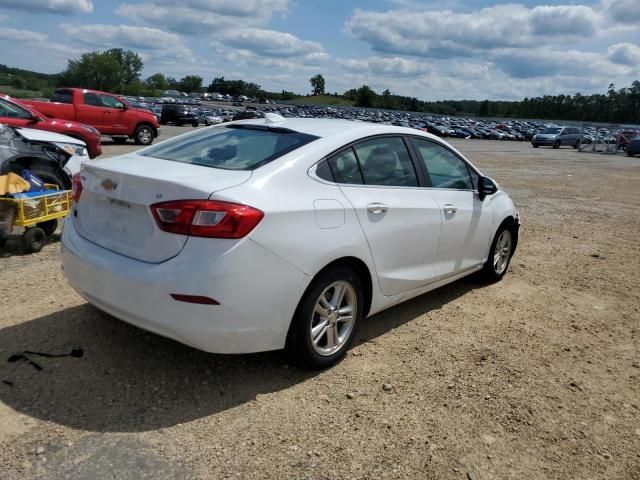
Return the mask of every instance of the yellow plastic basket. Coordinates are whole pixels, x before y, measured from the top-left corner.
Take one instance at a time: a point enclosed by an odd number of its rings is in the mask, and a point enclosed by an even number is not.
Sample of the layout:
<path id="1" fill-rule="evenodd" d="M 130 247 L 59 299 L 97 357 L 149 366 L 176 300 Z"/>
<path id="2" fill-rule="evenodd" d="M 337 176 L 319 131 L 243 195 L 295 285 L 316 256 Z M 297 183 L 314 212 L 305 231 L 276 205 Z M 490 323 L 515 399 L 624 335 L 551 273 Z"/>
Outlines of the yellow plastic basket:
<path id="1" fill-rule="evenodd" d="M 51 184 L 44 184 L 48 190 L 40 195 L 17 199 L 11 198 L 0 198 L 0 211 L 5 211 L 8 209 L 15 209 L 14 226 L 23 227 L 29 227 L 39 223 L 61 218 L 67 215 L 70 209 L 71 203 L 71 190 L 58 191 L 58 186 Z M 53 195 L 53 191 L 58 192 Z"/>

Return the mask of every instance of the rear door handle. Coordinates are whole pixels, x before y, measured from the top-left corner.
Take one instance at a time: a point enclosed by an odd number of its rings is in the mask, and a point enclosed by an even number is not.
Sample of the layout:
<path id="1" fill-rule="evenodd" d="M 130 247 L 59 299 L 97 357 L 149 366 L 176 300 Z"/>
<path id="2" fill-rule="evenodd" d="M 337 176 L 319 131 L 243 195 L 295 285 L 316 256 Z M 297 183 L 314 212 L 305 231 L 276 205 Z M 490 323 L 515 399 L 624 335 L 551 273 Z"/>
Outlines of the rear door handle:
<path id="1" fill-rule="evenodd" d="M 457 212 L 458 208 L 453 205 L 449 204 L 445 204 L 443 207 L 443 211 L 448 214 L 452 214 Z"/>
<path id="2" fill-rule="evenodd" d="M 375 214 L 381 214 L 387 211 L 389 207 L 387 205 L 380 203 L 372 203 L 367 206 L 368 213 L 369 212 Z"/>

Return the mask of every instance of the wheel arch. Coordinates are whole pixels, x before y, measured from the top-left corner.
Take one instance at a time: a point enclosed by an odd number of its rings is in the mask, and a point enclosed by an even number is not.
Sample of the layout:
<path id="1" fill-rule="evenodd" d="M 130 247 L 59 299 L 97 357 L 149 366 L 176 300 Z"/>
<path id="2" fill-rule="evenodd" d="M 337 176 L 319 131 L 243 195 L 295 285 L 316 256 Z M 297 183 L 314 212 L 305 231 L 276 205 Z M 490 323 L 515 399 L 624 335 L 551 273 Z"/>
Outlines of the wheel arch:
<path id="1" fill-rule="evenodd" d="M 517 220 L 514 216 L 510 214 L 503 219 L 499 225 L 497 231 L 498 231 L 504 226 L 509 226 L 512 234 L 513 240 L 513 253 L 515 253 L 519 238 L 519 229 Z"/>
<path id="2" fill-rule="evenodd" d="M 367 316 L 371 308 L 373 291 L 373 279 L 371 271 L 365 262 L 360 258 L 353 256 L 343 256 L 329 262 L 316 272 L 305 290 L 301 298 L 304 298 L 318 276 L 329 269 L 338 266 L 344 266 L 353 270 L 361 280 L 365 297 L 364 302 L 363 319 Z"/>

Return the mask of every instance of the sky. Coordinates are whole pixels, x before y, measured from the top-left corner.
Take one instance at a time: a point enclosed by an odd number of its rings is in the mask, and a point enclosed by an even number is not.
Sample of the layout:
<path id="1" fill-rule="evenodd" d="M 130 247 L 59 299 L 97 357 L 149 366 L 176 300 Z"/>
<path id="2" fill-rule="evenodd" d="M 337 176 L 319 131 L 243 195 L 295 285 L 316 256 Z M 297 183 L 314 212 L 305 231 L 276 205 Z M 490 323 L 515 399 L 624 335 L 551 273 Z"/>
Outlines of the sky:
<path id="1" fill-rule="evenodd" d="M 437 1 L 421 0 L 0 0 L 0 63 L 47 73 L 62 72 L 70 58 L 77 58 L 84 52 L 119 47 L 136 51 L 144 60 L 143 78 L 159 72 L 178 78 L 187 75 L 201 75 L 206 86 L 216 76 L 254 82 L 271 91 L 287 90 L 302 94 L 310 92 L 309 78 L 318 73 L 323 74 L 328 92 L 340 92 L 366 84 L 381 94 L 384 89 L 425 100 L 460 99 L 516 99 L 544 95 L 605 92 L 610 82 L 621 88 L 640 78 L 640 0 L 566 0 L 559 2 L 468 0 Z"/>

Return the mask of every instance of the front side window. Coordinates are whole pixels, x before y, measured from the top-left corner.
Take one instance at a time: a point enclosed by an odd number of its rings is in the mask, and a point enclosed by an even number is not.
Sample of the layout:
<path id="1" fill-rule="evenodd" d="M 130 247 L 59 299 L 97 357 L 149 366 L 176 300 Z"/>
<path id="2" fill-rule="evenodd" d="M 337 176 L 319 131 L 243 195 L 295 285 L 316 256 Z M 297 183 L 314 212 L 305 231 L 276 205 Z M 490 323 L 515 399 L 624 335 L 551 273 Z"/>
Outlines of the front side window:
<path id="1" fill-rule="evenodd" d="M 30 119 L 32 116 L 30 112 L 14 103 L 8 101 L 4 99 L 0 98 L 0 118 L 11 118 Z"/>
<path id="2" fill-rule="evenodd" d="M 306 144 L 316 139 L 317 137 L 278 127 L 267 127 L 260 125 L 230 125 L 222 127 L 203 130 L 187 137 L 178 137 L 146 149 L 139 154 L 145 156 L 216 168 L 234 170 L 253 170 Z"/>
<path id="3" fill-rule="evenodd" d="M 354 147 L 360 166 L 363 178 L 365 184 L 372 185 L 395 186 L 404 186 L 413 187 L 418 186 L 418 179 L 410 155 L 402 138 L 398 137 L 381 137 L 359 143 Z"/>
<path id="4" fill-rule="evenodd" d="M 474 183 L 471 179 L 466 163 L 452 152 L 437 143 L 426 140 L 417 139 L 413 138 L 412 140 L 431 179 L 432 187 L 437 188 L 441 188 L 469 190 L 473 189 Z M 475 184 L 477 189 L 477 178 Z"/>
<path id="5" fill-rule="evenodd" d="M 107 95 L 100 95 L 102 106 L 110 108 L 121 108 L 123 107 L 123 103 L 115 97 L 114 97 Z"/>

